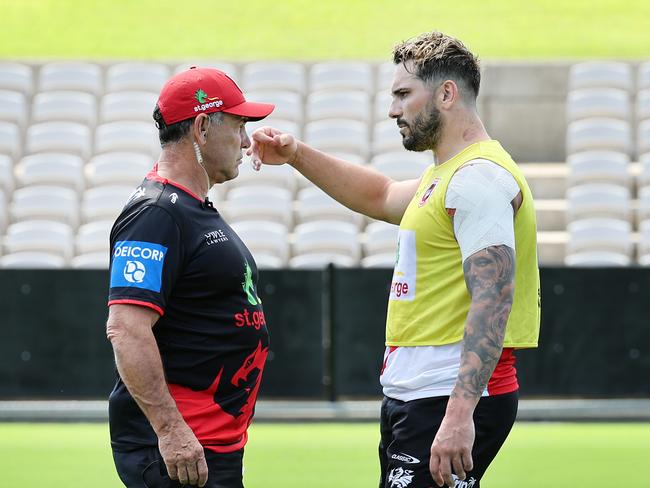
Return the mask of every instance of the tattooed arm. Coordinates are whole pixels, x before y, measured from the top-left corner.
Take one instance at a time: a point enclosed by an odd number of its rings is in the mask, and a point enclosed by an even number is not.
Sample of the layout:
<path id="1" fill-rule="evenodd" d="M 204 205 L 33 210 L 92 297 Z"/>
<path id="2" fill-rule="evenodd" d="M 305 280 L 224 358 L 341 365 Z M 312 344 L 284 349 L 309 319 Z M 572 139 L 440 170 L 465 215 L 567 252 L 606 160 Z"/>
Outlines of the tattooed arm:
<path id="1" fill-rule="evenodd" d="M 512 306 L 514 292 L 515 254 L 513 249 L 502 244 L 479 251 L 467 258 L 463 265 L 465 279 L 471 298 L 471 304 L 466 321 L 460 367 L 458 378 L 449 400 L 445 416 L 431 448 L 430 468 L 435 481 L 440 485 L 454 486 L 452 471 L 461 479 L 465 479 L 465 473 L 473 468 L 471 453 L 474 440 L 473 412 L 496 366 L 502 351 L 506 325 Z"/>

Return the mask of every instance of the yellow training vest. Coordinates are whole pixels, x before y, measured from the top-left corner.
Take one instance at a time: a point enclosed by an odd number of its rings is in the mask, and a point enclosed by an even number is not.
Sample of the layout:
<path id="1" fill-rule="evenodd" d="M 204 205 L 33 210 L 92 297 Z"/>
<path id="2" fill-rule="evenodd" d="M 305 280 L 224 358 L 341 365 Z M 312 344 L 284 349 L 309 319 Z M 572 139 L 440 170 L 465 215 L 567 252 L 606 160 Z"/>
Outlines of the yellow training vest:
<path id="1" fill-rule="evenodd" d="M 444 345 L 462 340 L 471 299 L 465 283 L 460 249 L 454 235 L 453 222 L 446 209 L 445 200 L 448 185 L 454 173 L 464 164 L 475 159 L 486 159 L 500 165 L 513 175 L 522 193 L 523 201 L 514 218 L 516 257 L 514 299 L 505 334 L 504 347 L 528 348 L 537 346 L 540 320 L 540 295 L 536 235 L 536 218 L 531 191 L 520 169 L 498 141 L 490 140 L 472 144 L 451 159 L 438 166 L 432 165 L 424 173 L 417 191 L 406 210 L 400 224 L 397 258 L 391 287 L 386 324 L 386 346 Z"/>

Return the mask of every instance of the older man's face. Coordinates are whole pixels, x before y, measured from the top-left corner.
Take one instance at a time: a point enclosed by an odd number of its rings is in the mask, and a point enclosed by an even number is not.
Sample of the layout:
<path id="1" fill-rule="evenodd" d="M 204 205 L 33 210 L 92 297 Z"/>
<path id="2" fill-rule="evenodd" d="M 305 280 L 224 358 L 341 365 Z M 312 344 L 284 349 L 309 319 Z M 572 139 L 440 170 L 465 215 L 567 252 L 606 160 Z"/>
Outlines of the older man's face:
<path id="1" fill-rule="evenodd" d="M 210 123 L 204 157 L 206 164 L 206 169 L 213 183 L 221 183 L 235 178 L 239 172 L 238 167 L 242 160 L 244 150 L 250 147 L 251 143 L 245 128 L 247 118 L 224 113 L 221 123 Z"/>

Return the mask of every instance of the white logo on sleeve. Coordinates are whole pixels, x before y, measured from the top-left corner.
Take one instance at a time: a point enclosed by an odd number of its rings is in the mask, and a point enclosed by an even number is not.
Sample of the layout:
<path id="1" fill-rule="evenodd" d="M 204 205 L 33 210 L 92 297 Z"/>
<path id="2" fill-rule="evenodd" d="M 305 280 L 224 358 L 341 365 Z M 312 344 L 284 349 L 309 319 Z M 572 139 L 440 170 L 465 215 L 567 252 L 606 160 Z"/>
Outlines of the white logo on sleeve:
<path id="1" fill-rule="evenodd" d="M 413 480 L 413 470 L 406 470 L 400 467 L 398 467 L 391 470 L 389 474 L 389 479 L 390 487 L 403 488 L 407 487 Z"/>
<path id="2" fill-rule="evenodd" d="M 399 300 L 410 301 L 415 300 L 417 268 L 417 260 L 415 231 L 400 229 L 398 239 L 397 258 L 390 290 L 390 300 Z"/>
<path id="3" fill-rule="evenodd" d="M 130 283 L 143 283 L 146 272 L 146 269 L 143 263 L 139 261 L 135 261 L 127 260 L 123 272 L 124 278 Z"/>
<path id="4" fill-rule="evenodd" d="M 174 192 L 170 195 L 170 199 L 172 204 L 175 204 L 178 199 L 178 194 Z"/>

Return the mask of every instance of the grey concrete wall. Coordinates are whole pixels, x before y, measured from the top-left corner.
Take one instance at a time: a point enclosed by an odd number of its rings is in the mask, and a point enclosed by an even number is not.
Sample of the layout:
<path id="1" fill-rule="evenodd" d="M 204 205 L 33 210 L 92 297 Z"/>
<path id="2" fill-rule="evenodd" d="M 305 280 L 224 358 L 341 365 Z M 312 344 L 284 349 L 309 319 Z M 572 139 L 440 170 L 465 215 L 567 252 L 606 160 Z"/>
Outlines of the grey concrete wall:
<path id="1" fill-rule="evenodd" d="M 566 129 L 565 110 L 570 62 L 492 62 L 483 62 L 483 70 L 481 92 L 479 99 L 479 111 L 488 131 L 492 137 L 499 140 L 518 162 L 559 162 L 565 160 L 565 139 Z"/>

